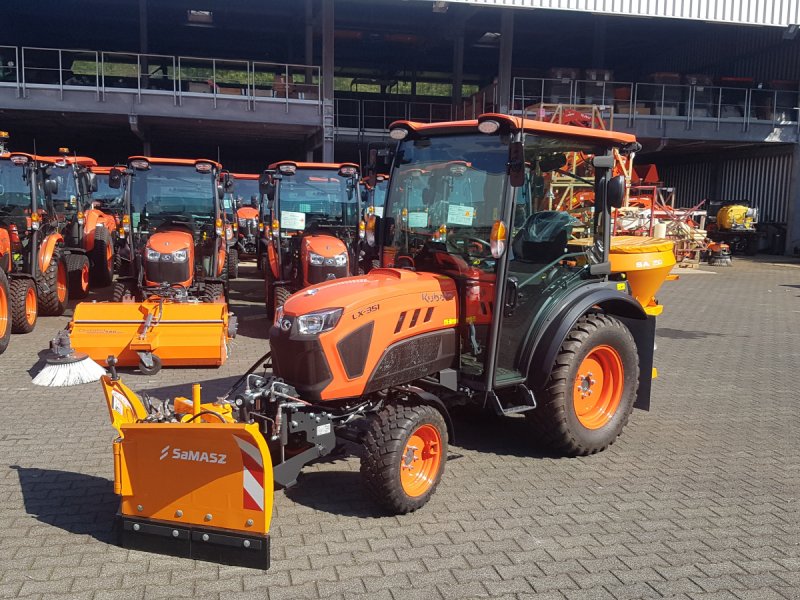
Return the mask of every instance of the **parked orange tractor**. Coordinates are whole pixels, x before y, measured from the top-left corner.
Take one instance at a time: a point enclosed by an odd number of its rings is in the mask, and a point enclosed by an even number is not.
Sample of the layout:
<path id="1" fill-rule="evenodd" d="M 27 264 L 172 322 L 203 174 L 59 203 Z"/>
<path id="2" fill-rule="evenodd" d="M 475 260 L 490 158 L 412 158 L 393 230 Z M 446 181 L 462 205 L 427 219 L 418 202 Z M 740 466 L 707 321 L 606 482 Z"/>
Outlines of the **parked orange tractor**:
<path id="1" fill-rule="evenodd" d="M 228 313 L 227 250 L 221 201 L 231 183 L 228 176 L 220 177 L 221 165 L 211 160 L 199 159 L 193 160 L 132 156 L 124 169 L 112 169 L 109 176 L 112 189 L 122 188 L 124 211 L 121 222 L 120 275 L 114 285 L 112 302 L 78 304 L 69 327 L 72 347 L 103 364 L 111 354 L 121 366 L 137 366 L 143 373 L 154 374 L 164 365 L 222 365 L 228 356 L 230 339 L 236 334 L 236 319 Z"/>
<path id="2" fill-rule="evenodd" d="M 115 491 L 122 497 L 118 517 L 124 546 L 263 568 L 268 567 L 273 486 L 293 486 L 303 465 L 315 461 L 346 441 L 361 447 L 361 472 L 367 491 L 391 514 L 407 513 L 423 507 L 441 482 L 454 432 L 448 409 L 467 404 L 503 415 L 526 415 L 534 437 L 566 455 L 587 455 L 603 450 L 619 436 L 635 405 L 648 407 L 651 387 L 656 315 L 662 310 L 653 297 L 674 263 L 670 241 L 636 238 L 636 246 L 611 239 L 611 210 L 621 205 L 625 192 L 624 176 L 614 175 L 615 165 L 639 149 L 632 135 L 531 121 L 498 114 L 486 114 L 473 121 L 425 124 L 404 121 L 393 124 L 389 134 L 398 141 L 384 214 L 369 216 L 365 242 L 381 247 L 384 266 L 366 274 L 313 282 L 278 305 L 270 335 L 271 357 L 264 372 L 256 373 L 260 360 L 240 381 L 245 389 L 203 403 L 197 385 L 191 397 L 164 401 L 137 396 L 113 374 L 101 380 L 114 428 Z M 545 191 L 532 184 L 545 170 L 563 162 L 562 153 L 583 152 L 594 166 L 595 212 L 589 241 L 573 244 L 569 214 L 540 209 Z M 283 222 L 275 231 L 302 231 L 299 215 L 286 215 L 288 202 L 312 202 L 285 196 L 291 176 L 285 172 L 270 200 Z M 339 176 L 333 168 L 312 185 L 322 192 Z M 313 206 L 301 211 L 299 204 L 291 207 L 311 220 Z"/>

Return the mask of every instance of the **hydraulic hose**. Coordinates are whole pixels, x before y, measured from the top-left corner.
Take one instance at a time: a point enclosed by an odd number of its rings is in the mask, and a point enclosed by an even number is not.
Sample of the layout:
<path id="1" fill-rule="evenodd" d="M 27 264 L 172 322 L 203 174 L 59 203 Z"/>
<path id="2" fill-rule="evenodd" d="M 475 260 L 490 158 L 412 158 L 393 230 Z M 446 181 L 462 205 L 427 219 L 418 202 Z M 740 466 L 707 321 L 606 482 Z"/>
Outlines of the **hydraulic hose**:
<path id="1" fill-rule="evenodd" d="M 257 370 L 262 363 L 268 359 L 271 355 L 271 351 L 269 351 L 261 357 L 238 379 L 228 390 L 222 397 L 221 399 L 225 400 L 245 381 L 248 376 Z"/>

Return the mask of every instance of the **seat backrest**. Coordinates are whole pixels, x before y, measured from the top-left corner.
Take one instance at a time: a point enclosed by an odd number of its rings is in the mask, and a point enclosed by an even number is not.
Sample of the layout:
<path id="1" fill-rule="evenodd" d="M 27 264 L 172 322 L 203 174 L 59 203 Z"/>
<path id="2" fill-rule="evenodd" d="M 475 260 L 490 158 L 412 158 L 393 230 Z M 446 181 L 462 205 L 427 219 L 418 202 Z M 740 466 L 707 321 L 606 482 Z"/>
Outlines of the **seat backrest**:
<path id="1" fill-rule="evenodd" d="M 516 258 L 524 261 L 545 264 L 553 261 L 566 252 L 567 242 L 573 221 L 573 217 L 567 213 L 559 211 L 542 211 L 531 215 L 517 233 L 512 243 L 512 247 Z"/>

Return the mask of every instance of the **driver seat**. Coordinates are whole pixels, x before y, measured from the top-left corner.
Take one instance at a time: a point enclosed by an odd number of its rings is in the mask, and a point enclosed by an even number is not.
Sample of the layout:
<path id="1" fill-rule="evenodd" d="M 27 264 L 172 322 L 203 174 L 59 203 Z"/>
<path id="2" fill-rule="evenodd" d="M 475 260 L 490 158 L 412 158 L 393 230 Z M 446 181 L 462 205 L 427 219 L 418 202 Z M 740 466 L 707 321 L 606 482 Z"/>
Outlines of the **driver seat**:
<path id="1" fill-rule="evenodd" d="M 566 212 L 558 211 L 540 211 L 529 216 L 514 238 L 512 245 L 515 258 L 527 262 L 541 264 L 547 264 L 556 260 L 567 252 L 567 245 L 573 222 L 573 217 Z"/>

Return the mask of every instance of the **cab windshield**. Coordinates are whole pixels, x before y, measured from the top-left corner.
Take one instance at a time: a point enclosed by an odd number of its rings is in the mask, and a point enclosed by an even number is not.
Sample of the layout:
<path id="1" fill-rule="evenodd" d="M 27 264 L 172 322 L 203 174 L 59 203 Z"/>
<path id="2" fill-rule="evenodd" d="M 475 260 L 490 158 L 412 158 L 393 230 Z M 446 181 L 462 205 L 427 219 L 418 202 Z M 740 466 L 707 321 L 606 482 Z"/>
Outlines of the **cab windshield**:
<path id="1" fill-rule="evenodd" d="M 59 188 L 52 198 L 57 212 L 78 211 L 78 192 L 72 165 L 65 166 L 53 166 L 50 170 L 50 178 L 55 179 Z"/>
<path id="2" fill-rule="evenodd" d="M 247 206 L 258 206 L 259 198 L 259 183 L 257 179 L 240 179 L 236 178 L 234 182 L 234 193 L 235 207 L 239 208 Z"/>
<path id="3" fill-rule="evenodd" d="M 153 229 L 168 222 L 183 222 L 190 226 L 194 223 L 204 224 L 216 218 L 215 185 L 216 173 L 199 173 L 194 166 L 166 165 L 152 165 L 148 170 L 135 170 L 132 176 L 130 199 L 131 203 L 131 218 L 133 227 L 140 230 Z"/>
<path id="4" fill-rule="evenodd" d="M 106 174 L 99 174 L 96 178 L 98 190 L 92 193 L 92 200 L 101 201 L 105 207 L 109 207 L 120 206 L 122 199 L 122 190 L 111 188 L 108 182 L 109 176 Z"/>
<path id="5" fill-rule="evenodd" d="M 348 185 L 350 180 L 345 177 L 340 177 L 335 170 L 298 169 L 295 174 L 284 176 L 280 183 L 280 220 L 282 228 L 301 230 L 308 228 L 311 224 L 335 226 L 356 226 L 359 218 L 356 190 Z"/>
<path id="6" fill-rule="evenodd" d="M 0 215 L 16 215 L 29 214 L 31 207 L 31 192 L 29 182 L 24 175 L 30 170 L 26 167 L 14 165 L 10 160 L 2 159 L 0 163 Z M 45 208 L 44 203 L 44 194 L 40 189 L 38 196 L 41 209 Z"/>

